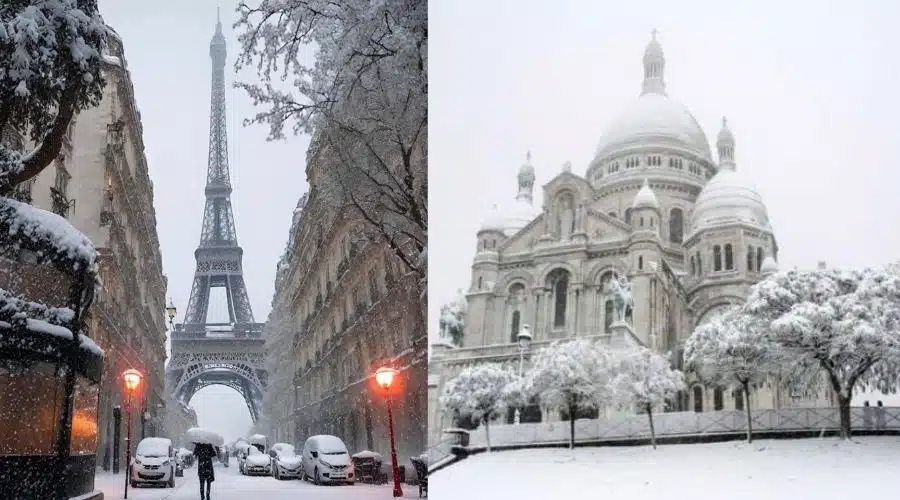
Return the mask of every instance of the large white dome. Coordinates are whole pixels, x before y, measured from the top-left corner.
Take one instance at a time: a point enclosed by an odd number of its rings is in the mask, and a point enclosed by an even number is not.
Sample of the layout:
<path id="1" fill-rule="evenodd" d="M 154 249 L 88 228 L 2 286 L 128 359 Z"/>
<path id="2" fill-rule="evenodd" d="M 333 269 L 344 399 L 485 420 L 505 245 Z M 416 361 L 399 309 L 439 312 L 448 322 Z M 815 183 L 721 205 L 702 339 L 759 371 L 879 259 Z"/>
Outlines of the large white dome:
<path id="1" fill-rule="evenodd" d="M 540 210 L 530 202 L 524 199 L 518 198 L 509 206 L 504 208 L 503 213 L 505 217 L 504 226 L 504 232 L 507 236 L 511 236 L 517 233 L 539 216 Z"/>
<path id="2" fill-rule="evenodd" d="M 636 146 L 662 146 L 690 153 L 707 160 L 712 161 L 708 139 L 697 121 L 687 108 L 680 103 L 660 94 L 648 93 L 641 96 L 613 121 L 602 137 L 596 153 L 596 160 L 601 160 Z"/>
<path id="3" fill-rule="evenodd" d="M 739 222 L 751 224 L 766 229 L 771 229 L 766 208 L 760 195 L 752 183 L 732 167 L 724 167 L 705 185 L 697 199 L 694 208 L 691 223 L 692 233 L 721 224 Z"/>

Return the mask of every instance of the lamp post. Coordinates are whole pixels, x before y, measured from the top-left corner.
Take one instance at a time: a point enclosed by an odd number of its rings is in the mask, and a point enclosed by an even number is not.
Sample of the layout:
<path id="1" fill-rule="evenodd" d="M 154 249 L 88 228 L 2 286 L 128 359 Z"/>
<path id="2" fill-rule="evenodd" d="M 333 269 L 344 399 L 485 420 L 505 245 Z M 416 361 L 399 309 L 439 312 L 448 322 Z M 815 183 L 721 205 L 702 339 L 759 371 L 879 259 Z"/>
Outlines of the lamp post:
<path id="1" fill-rule="evenodd" d="M 387 407 L 391 454 L 393 479 L 394 484 L 393 491 L 393 497 L 401 497 L 403 494 L 400 484 L 400 477 L 396 451 L 393 425 L 392 406 L 392 400 L 390 392 L 390 388 L 398 371 L 389 367 L 380 367 L 375 374 L 376 382 L 385 392 L 387 400 Z"/>
<path id="2" fill-rule="evenodd" d="M 132 466 L 131 465 L 131 428 L 132 424 L 131 411 L 132 400 L 134 392 L 141 383 L 143 376 L 140 372 L 134 369 L 129 369 L 124 372 L 122 376 L 124 380 L 127 389 L 126 404 L 126 466 L 125 483 L 124 498 L 128 499 L 128 487 L 130 480 Z"/>
<path id="3" fill-rule="evenodd" d="M 166 312 L 169 322 L 170 330 L 174 331 L 174 319 L 177 313 L 177 309 L 171 297 L 170 296 L 168 303 L 166 307 Z"/>
<path id="4" fill-rule="evenodd" d="M 533 337 L 527 324 L 525 324 L 517 335 L 519 355 L 519 377 L 522 379 L 523 375 L 524 355 L 528 350 Z M 519 425 L 521 416 L 519 408 L 515 408 L 514 421 L 515 425 Z"/>

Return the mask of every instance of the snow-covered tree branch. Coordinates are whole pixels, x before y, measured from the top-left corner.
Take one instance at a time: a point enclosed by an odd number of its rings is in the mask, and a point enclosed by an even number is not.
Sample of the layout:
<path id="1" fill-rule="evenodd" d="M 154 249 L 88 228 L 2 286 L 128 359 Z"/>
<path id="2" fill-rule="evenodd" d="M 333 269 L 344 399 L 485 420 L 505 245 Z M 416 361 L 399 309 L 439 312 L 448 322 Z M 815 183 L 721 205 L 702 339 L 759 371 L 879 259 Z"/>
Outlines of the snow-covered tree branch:
<path id="1" fill-rule="evenodd" d="M 0 5 L 0 133 L 12 129 L 30 138 L 38 147 L 24 154 L 0 142 L 0 195 L 8 195 L 16 185 L 34 177 L 57 158 L 62 147 L 62 142 L 72 119 L 81 110 L 96 105 L 100 100 L 105 83 L 101 73 L 101 58 L 106 49 L 107 29 L 98 11 L 97 0 L 4 0 Z"/>
<path id="2" fill-rule="evenodd" d="M 528 383 L 531 393 L 538 396 L 542 405 L 567 412 L 570 422 L 570 447 L 574 448 L 575 420 L 580 411 L 597 411 L 602 407 L 613 403 L 613 360 L 609 351 L 604 347 L 585 338 L 566 341 L 560 341 L 538 351 L 535 356 L 532 368 L 528 372 Z"/>
<path id="3" fill-rule="evenodd" d="M 463 369 L 455 378 L 448 381 L 441 396 L 440 404 L 444 410 L 459 416 L 470 416 L 475 421 L 480 421 L 484 423 L 487 437 L 487 450 L 490 451 L 490 420 L 500 411 L 506 407 L 506 389 L 517 377 L 510 371 L 498 364 L 483 364 Z"/>
<path id="4" fill-rule="evenodd" d="M 440 333 L 444 337 L 448 337 L 455 346 L 462 347 L 467 304 L 465 296 L 459 291 L 456 298 L 448 304 L 441 306 L 439 324 Z"/>
<path id="5" fill-rule="evenodd" d="M 427 2 L 420 0 L 350 0 L 342 3 L 323 0 L 262 0 L 255 8 L 242 1 L 238 8 L 241 50 L 236 68 L 256 67 L 263 84 L 240 83 L 255 104 L 265 109 L 246 122 L 269 125 L 269 139 L 284 139 L 286 126 L 294 133 L 312 134 L 311 158 L 315 157 L 317 165 L 311 169 L 310 181 L 332 204 L 349 209 L 395 252 L 401 261 L 425 283 L 428 268 L 424 258 L 427 236 Z M 309 66 L 298 56 L 305 47 L 315 47 L 316 63 Z M 273 81 L 289 81 L 290 92 L 277 89 Z"/>
<path id="6" fill-rule="evenodd" d="M 860 383 L 863 387 L 894 391 L 898 386 L 898 372 L 895 368 L 900 360 L 900 277 L 893 266 L 884 269 L 846 270 L 831 269 L 808 271 L 794 270 L 774 275 L 756 285 L 743 309 L 763 320 L 770 338 L 790 361 L 789 375 L 811 387 L 823 376 L 837 396 L 840 409 L 841 438 L 850 438 L 850 402 L 854 390 Z"/>
<path id="7" fill-rule="evenodd" d="M 774 377 L 778 378 L 783 359 L 781 350 L 771 342 L 762 329 L 763 323 L 746 313 L 740 308 L 734 308 L 721 315 L 716 316 L 697 328 L 685 344 L 684 359 L 686 368 L 697 374 L 701 380 L 713 385 L 723 387 L 731 387 L 740 391 L 744 402 L 747 421 L 747 441 L 752 443 L 752 420 L 750 391 L 767 384 Z"/>
<path id="8" fill-rule="evenodd" d="M 614 393 L 618 403 L 630 409 L 637 408 L 645 410 L 648 416 L 651 433 L 651 445 L 656 448 L 655 430 L 653 419 L 653 409 L 665 405 L 676 393 L 684 388 L 684 379 L 682 373 L 672 368 L 668 358 L 644 347 L 638 346 L 617 353 L 617 359 L 613 369 L 616 374 L 613 383 Z"/>

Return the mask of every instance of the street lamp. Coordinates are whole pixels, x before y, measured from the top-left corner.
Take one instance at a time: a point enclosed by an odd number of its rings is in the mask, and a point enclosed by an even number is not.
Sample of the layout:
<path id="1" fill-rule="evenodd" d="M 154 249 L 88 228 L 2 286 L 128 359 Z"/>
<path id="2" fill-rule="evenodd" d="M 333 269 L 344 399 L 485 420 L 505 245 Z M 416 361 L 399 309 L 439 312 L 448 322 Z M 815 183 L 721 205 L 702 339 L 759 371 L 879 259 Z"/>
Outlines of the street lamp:
<path id="1" fill-rule="evenodd" d="M 400 483 L 399 467 L 398 467 L 393 426 L 392 405 L 392 400 L 390 392 L 390 388 L 398 371 L 389 367 L 380 367 L 375 374 L 375 378 L 377 383 L 385 392 L 387 400 L 387 408 L 391 453 L 393 480 L 394 484 L 393 493 L 393 497 L 400 497 L 403 495 Z"/>
<path id="2" fill-rule="evenodd" d="M 131 414 L 131 407 L 133 395 L 135 391 L 139 386 L 142 380 L 143 376 L 140 372 L 134 369 L 128 369 L 122 375 L 127 390 L 126 403 L 126 466 L 124 498 L 128 499 L 128 487 L 131 475 L 131 425 L 132 421 Z"/>
<path id="3" fill-rule="evenodd" d="M 533 337 L 527 324 L 525 324 L 517 335 L 519 355 L 519 377 L 521 378 L 523 374 L 524 355 L 528 350 Z M 520 423 L 520 408 L 515 408 L 514 422 L 516 426 Z"/>
<path id="4" fill-rule="evenodd" d="M 168 317 L 169 321 L 170 329 L 174 330 L 173 322 L 175 317 L 177 313 L 177 310 L 171 297 L 170 296 L 168 304 L 166 308 L 166 313 Z"/>

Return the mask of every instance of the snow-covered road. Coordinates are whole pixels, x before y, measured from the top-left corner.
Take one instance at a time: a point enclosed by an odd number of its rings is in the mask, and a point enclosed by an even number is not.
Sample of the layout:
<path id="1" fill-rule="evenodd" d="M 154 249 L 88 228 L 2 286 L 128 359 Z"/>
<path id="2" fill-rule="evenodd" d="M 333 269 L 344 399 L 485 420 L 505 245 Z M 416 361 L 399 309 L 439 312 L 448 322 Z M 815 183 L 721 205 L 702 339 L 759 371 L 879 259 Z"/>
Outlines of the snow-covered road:
<path id="1" fill-rule="evenodd" d="M 279 481 L 269 476 L 251 477 L 240 475 L 236 466 L 227 468 L 216 466 L 216 479 L 213 483 L 211 493 L 212 500 L 247 500 L 257 498 L 268 500 L 295 500 L 299 498 L 311 498 L 326 500 L 392 500 L 392 489 L 390 485 L 377 486 L 364 484 L 358 484 L 351 486 L 316 486 L 311 483 L 297 480 Z M 184 477 L 176 478 L 176 488 L 129 488 L 128 500 L 198 500 L 200 496 L 196 467 L 185 470 Z M 104 492 L 105 500 L 118 500 L 123 498 L 124 478 L 123 474 L 115 475 L 100 472 L 96 477 L 95 488 Z M 417 486 L 403 485 L 404 498 L 418 498 Z"/>
<path id="2" fill-rule="evenodd" d="M 660 446 L 656 451 L 648 446 L 563 449 L 538 449 L 482 453 L 430 475 L 430 500 L 494 500 L 501 498 L 520 500 L 564 500 L 606 498 L 620 500 L 664 499 L 669 500 L 786 500 L 809 499 L 824 500 L 873 497 L 896 488 L 896 478 L 900 477 L 900 437 L 859 437 L 850 442 L 841 442 L 835 438 L 757 441 L 750 445 L 744 442 Z"/>

